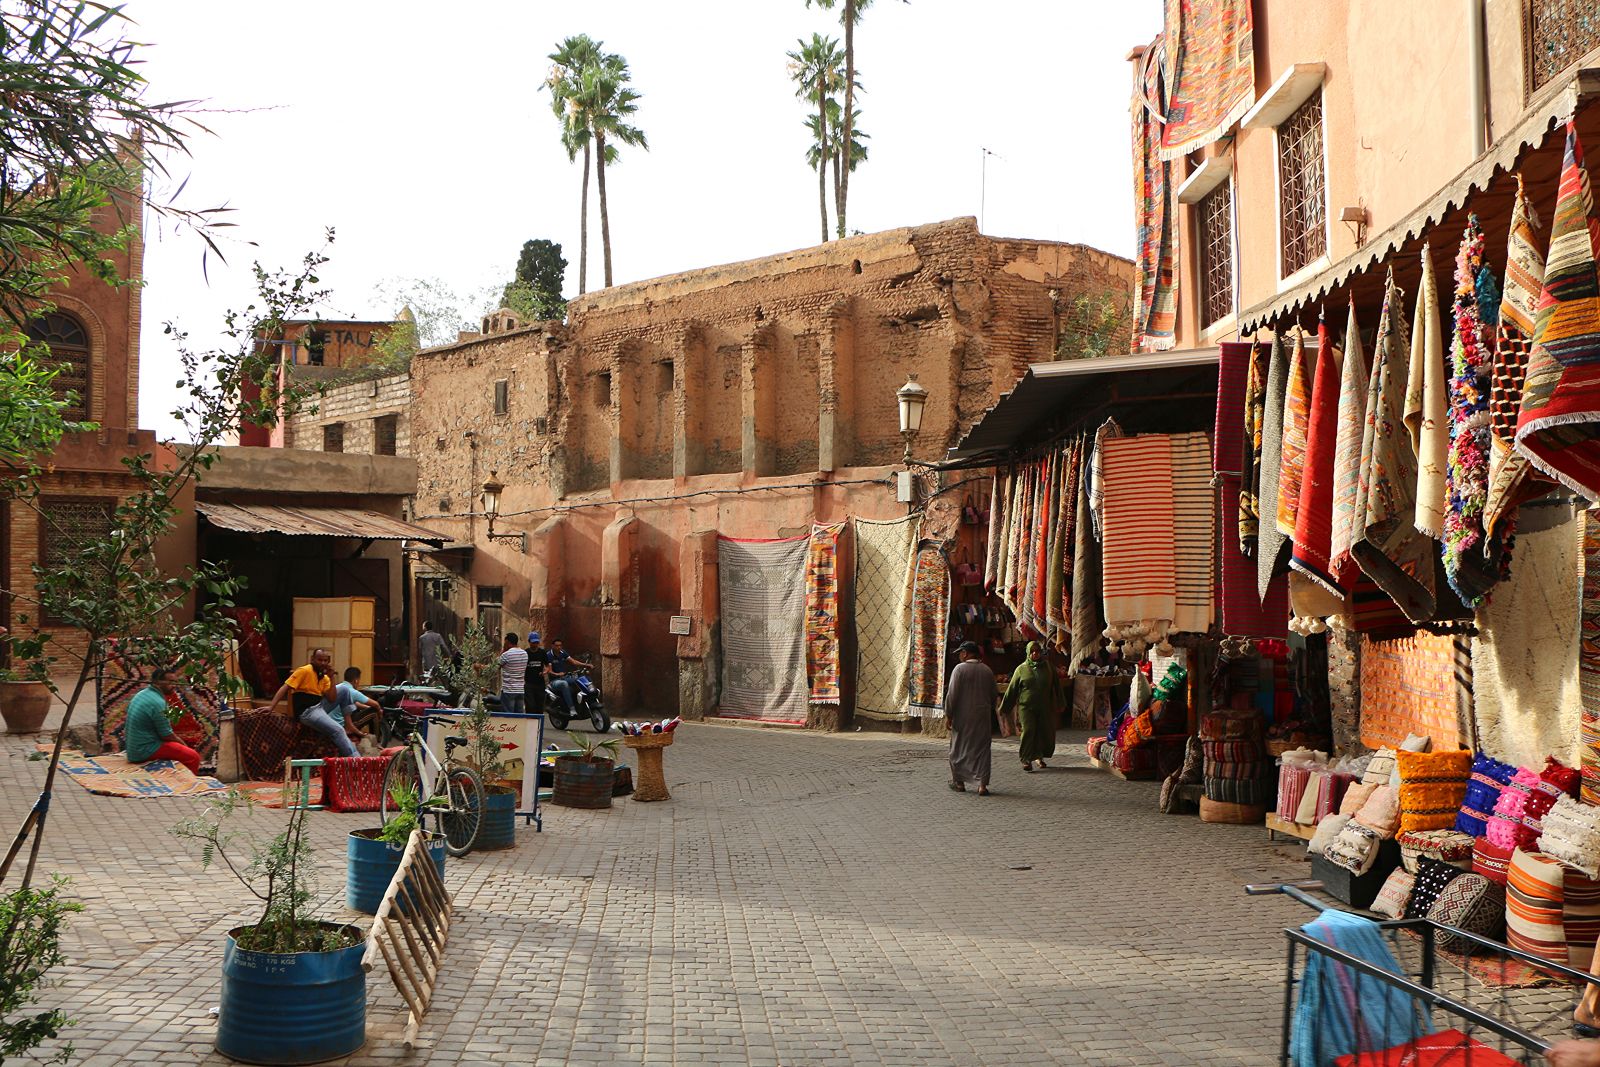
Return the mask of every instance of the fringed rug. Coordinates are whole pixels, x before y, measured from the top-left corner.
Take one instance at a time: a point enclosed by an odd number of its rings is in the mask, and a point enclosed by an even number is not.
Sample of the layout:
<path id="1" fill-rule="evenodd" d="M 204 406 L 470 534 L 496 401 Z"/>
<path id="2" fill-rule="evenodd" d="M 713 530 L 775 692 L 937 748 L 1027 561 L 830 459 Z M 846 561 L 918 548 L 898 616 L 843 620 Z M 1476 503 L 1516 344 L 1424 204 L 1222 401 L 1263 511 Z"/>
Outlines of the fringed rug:
<path id="1" fill-rule="evenodd" d="M 1421 254 L 1422 272 L 1411 332 L 1404 422 L 1419 461 L 1413 522 L 1418 530 L 1435 540 L 1442 537 L 1446 492 L 1445 477 L 1449 435 L 1447 419 L 1448 391 L 1436 279 L 1430 245 L 1424 244 Z"/>
<path id="2" fill-rule="evenodd" d="M 722 689 L 719 716 L 804 725 L 809 701 L 805 634 L 806 566 L 810 537 L 775 540 L 743 540 L 718 536 L 722 659 Z"/>
<path id="3" fill-rule="evenodd" d="M 934 718 L 943 717 L 946 648 L 948 637 L 951 596 L 949 565 L 942 542 L 927 540 L 919 544 L 915 564 L 911 609 L 909 665 L 909 703 L 912 716 Z"/>
<path id="4" fill-rule="evenodd" d="M 197 777 L 182 765 L 170 760 L 155 760 L 142 764 L 130 763 L 121 752 L 90 756 L 80 751 L 63 749 L 59 768 L 74 782 L 96 795 L 138 798 L 194 797 L 224 793 L 228 788 L 215 777 Z M 38 745 L 39 751 L 48 752 L 52 746 Z"/>
<path id="5" fill-rule="evenodd" d="M 1270 347 L 1258 344 L 1250 347 L 1243 399 L 1243 438 L 1241 446 L 1241 482 L 1238 509 L 1237 543 L 1241 554 L 1251 559 L 1255 558 L 1259 532 L 1260 498 L 1263 470 L 1264 427 Z M 1219 412 L 1217 425 L 1221 434 L 1222 417 Z M 1233 343 L 1224 343 L 1223 352 Z"/>
<path id="6" fill-rule="evenodd" d="M 283 781 L 253 780 L 237 782 L 234 788 L 247 797 L 258 806 L 270 808 L 283 808 Z M 310 792 L 309 803 L 313 805 L 321 805 L 323 800 L 323 782 L 319 774 L 314 774 L 310 781 Z M 297 775 L 293 787 L 297 801 L 301 785 Z"/>
<path id="7" fill-rule="evenodd" d="M 884 522 L 854 519 L 855 577 L 855 618 L 858 652 L 856 679 L 856 714 L 872 719 L 899 720 L 909 717 L 908 655 L 910 646 L 910 572 L 918 525 L 912 517 Z"/>
<path id="8" fill-rule="evenodd" d="M 1172 471 L 1173 554 L 1175 574 L 1175 610 L 1172 629 L 1184 632 L 1204 633 L 1210 630 L 1215 618 L 1213 594 L 1215 537 L 1215 491 L 1212 487 L 1212 449 L 1209 436 L 1204 431 L 1174 435 L 1170 439 Z"/>
<path id="9" fill-rule="evenodd" d="M 109 640 L 107 655 L 97 678 L 97 712 L 102 746 L 119 751 L 125 748 L 124 730 L 128 705 L 134 696 L 148 686 L 148 675 L 117 641 Z M 169 706 L 183 711 L 172 728 L 179 740 L 200 753 L 202 769 L 215 769 L 220 731 L 221 700 L 216 691 L 205 687 L 180 686 L 168 700 Z"/>
<path id="10" fill-rule="evenodd" d="M 1361 700 L 1360 741 L 1369 748 L 1396 747 L 1411 733 L 1430 737 L 1435 750 L 1449 750 L 1459 746 L 1457 722 L 1452 637 L 1419 633 L 1415 636 L 1385 641 L 1373 641 L 1363 638 L 1360 653 Z"/>
<path id="11" fill-rule="evenodd" d="M 1586 497 L 1600 496 L 1600 277 L 1597 273 L 1592 235 L 1600 222 L 1593 217 L 1593 198 L 1574 119 L 1569 119 L 1565 154 L 1534 338 L 1516 433 L 1516 448 L 1537 467 Z"/>
<path id="12" fill-rule="evenodd" d="M 1492 364 L 1490 390 L 1490 441 L 1489 478 L 1483 521 L 1489 533 L 1508 538 L 1514 526 L 1514 511 L 1518 504 L 1546 492 L 1552 483 L 1534 471 L 1526 458 L 1514 449 L 1514 440 L 1546 265 L 1539 238 L 1531 220 L 1531 213 L 1520 175 L 1507 244 L 1507 257 Z"/>
<path id="13" fill-rule="evenodd" d="M 838 705 L 841 699 L 840 676 L 840 631 L 838 565 L 838 546 L 844 523 L 828 525 L 814 525 L 807 552 L 805 575 L 805 620 L 806 664 L 810 703 L 814 705 Z"/>
<path id="14" fill-rule="evenodd" d="M 1299 500 L 1294 517 L 1294 539 L 1290 563 L 1292 569 L 1311 581 L 1315 589 L 1296 606 L 1297 614 L 1323 617 L 1344 613 L 1344 599 L 1331 570 L 1331 546 L 1342 355 L 1334 346 L 1329 328 L 1325 323 L 1319 325 Z"/>
<path id="15" fill-rule="evenodd" d="M 1166 26 L 1171 35 L 1167 44 L 1172 82 L 1160 144 L 1163 159 L 1174 160 L 1222 137 L 1233 123 L 1242 118 L 1255 101 L 1251 6 L 1249 0 L 1166 0 Z"/>
<path id="16" fill-rule="evenodd" d="M 1169 349 L 1174 345 L 1177 296 L 1176 271 L 1178 248 L 1178 221 L 1171 163 L 1161 158 L 1161 143 L 1166 113 L 1160 58 L 1163 53 L 1159 39 L 1142 57 L 1143 71 L 1132 111 L 1136 224 L 1134 345 L 1147 352 Z"/>
<path id="17" fill-rule="evenodd" d="M 1348 591 L 1361 571 L 1349 553 L 1356 534 L 1360 497 L 1361 458 L 1366 410 L 1369 368 L 1352 299 L 1347 317 L 1336 418 L 1337 422 L 1334 451 L 1334 473 L 1330 543 L 1330 564 L 1333 576 Z"/>
<path id="18" fill-rule="evenodd" d="M 234 621 L 240 645 L 239 664 L 245 680 L 260 694 L 267 695 L 275 693 L 279 686 L 278 670 L 273 661 L 268 643 L 259 628 L 261 613 L 257 608 L 227 608 L 224 613 Z"/>
<path id="19" fill-rule="evenodd" d="M 1152 434 L 1104 440 L 1102 465 L 1104 498 L 1103 595 L 1105 618 L 1113 628 L 1131 630 L 1130 637 L 1148 636 L 1157 641 L 1165 633 L 1176 613 L 1176 572 L 1171 442 L 1166 435 Z"/>
<path id="20" fill-rule="evenodd" d="M 1502 955 L 1468 955 L 1436 947 L 1435 952 L 1474 979 L 1485 989 L 1514 988 L 1532 988 L 1548 986 L 1574 984 L 1563 975 L 1556 975 L 1515 958 Z M 1407 929 L 1402 931 L 1408 938 L 1421 942 L 1421 932 Z"/>
<path id="21" fill-rule="evenodd" d="M 284 712 L 263 708 L 240 710 L 235 715 L 235 735 L 238 748 L 241 772 L 245 778 L 272 780 L 281 778 L 284 762 L 288 758 L 305 759 L 336 757 L 339 753 L 330 740 L 317 731 L 302 728 L 296 718 Z"/>
<path id="22" fill-rule="evenodd" d="M 1477 612 L 1478 636 L 1472 643 L 1476 730 L 1485 753 L 1516 766 L 1541 768 L 1547 756 L 1554 756 L 1571 766 L 1579 766 L 1579 730 L 1583 704 L 1579 673 L 1580 598 L 1582 582 L 1584 521 L 1574 520 L 1554 528 L 1518 537 L 1518 562 L 1510 577 Z"/>
<path id="23" fill-rule="evenodd" d="M 1104 620 L 1102 615 L 1100 542 L 1095 538 L 1089 503 L 1089 489 L 1081 480 L 1076 505 L 1075 541 L 1070 592 L 1072 603 L 1070 616 L 1071 630 L 1069 670 L 1074 671 L 1101 648 Z"/>
<path id="24" fill-rule="evenodd" d="M 1580 692 L 1583 709 L 1580 724 L 1580 741 L 1582 760 L 1582 799 L 1589 804 L 1600 804 L 1600 517 L 1586 510 L 1581 516 L 1585 526 L 1583 551 L 1584 561 L 1580 632 L 1579 663 Z"/>

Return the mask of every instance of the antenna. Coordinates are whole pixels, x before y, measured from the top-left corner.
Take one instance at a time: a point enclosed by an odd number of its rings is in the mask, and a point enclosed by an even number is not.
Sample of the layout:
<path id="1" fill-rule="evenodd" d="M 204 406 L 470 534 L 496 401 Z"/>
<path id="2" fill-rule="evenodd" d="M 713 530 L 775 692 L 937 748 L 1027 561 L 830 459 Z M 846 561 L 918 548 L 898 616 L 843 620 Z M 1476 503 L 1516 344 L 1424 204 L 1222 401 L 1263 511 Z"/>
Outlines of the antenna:
<path id="1" fill-rule="evenodd" d="M 981 157 L 980 192 L 979 231 L 983 232 L 983 227 L 986 202 L 986 170 L 988 158 L 992 156 L 997 159 L 1004 159 L 996 153 L 980 145 Z"/>

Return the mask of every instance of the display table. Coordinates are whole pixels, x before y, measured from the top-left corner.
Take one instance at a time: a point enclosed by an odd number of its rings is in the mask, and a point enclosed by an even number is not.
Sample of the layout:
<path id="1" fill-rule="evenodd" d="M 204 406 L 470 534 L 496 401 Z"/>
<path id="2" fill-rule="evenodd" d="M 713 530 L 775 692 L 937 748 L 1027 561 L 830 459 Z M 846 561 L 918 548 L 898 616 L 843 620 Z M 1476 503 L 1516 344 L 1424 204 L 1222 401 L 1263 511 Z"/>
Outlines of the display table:
<path id="1" fill-rule="evenodd" d="M 626 736 L 622 740 L 626 747 L 636 751 L 638 759 L 638 778 L 633 796 L 633 800 L 645 802 L 670 800 L 670 796 L 664 778 L 662 750 L 673 743 L 674 733 L 630 735 Z"/>

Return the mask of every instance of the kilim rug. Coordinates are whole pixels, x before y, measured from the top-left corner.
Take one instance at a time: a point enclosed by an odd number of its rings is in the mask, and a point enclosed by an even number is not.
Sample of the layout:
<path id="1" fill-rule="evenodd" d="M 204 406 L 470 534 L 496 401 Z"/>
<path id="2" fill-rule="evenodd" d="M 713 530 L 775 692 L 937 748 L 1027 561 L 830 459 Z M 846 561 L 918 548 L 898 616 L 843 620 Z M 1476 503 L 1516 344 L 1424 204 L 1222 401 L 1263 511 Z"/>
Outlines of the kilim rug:
<path id="1" fill-rule="evenodd" d="M 255 804 L 262 807 L 275 808 L 283 808 L 283 784 L 281 778 L 275 781 L 263 780 L 242 781 L 235 784 L 234 788 L 247 797 Z M 323 801 L 323 782 L 320 774 L 314 773 L 310 781 L 309 804 L 320 805 Z M 301 787 L 298 775 L 293 786 L 297 794 Z"/>
<path id="2" fill-rule="evenodd" d="M 1512 957 L 1501 954 L 1467 955 L 1435 947 L 1436 953 L 1473 978 L 1485 989 L 1510 988 L 1530 988 L 1573 983 L 1564 976 L 1556 975 Z M 1402 929 L 1402 933 L 1413 940 L 1420 941 L 1423 935 L 1416 930 Z"/>
<path id="3" fill-rule="evenodd" d="M 1342 363 L 1325 322 L 1318 328 L 1316 356 L 1299 498 L 1294 517 L 1294 541 L 1289 564 L 1296 574 L 1291 576 L 1291 601 L 1297 616 L 1318 618 L 1341 615 L 1345 612 L 1344 594 L 1333 577 L 1330 560 L 1335 462 L 1338 428 L 1339 387 Z M 1294 576 L 1305 579 L 1305 591 L 1296 596 Z"/>
<path id="4" fill-rule="evenodd" d="M 270 696 L 276 692 L 280 684 L 277 669 L 273 662 L 268 642 L 259 629 L 261 614 L 257 608 L 231 608 L 223 612 L 234 621 L 240 645 L 239 662 L 244 678 L 259 695 Z"/>
<path id="5" fill-rule="evenodd" d="M 1233 636 L 1282 639 L 1286 637 L 1289 614 L 1286 576 L 1278 573 L 1269 587 L 1265 603 L 1257 594 L 1255 561 L 1243 555 L 1237 540 L 1230 532 L 1234 530 L 1241 494 L 1237 476 L 1221 475 L 1220 482 L 1222 524 L 1217 549 L 1220 561 L 1218 584 L 1215 600 L 1220 607 L 1222 628 L 1226 634 Z"/>
<path id="6" fill-rule="evenodd" d="M 918 547 L 915 561 L 911 605 L 909 662 L 909 705 L 913 717 L 943 718 L 946 649 L 948 640 L 951 593 L 949 564 L 942 541 L 924 540 Z"/>
<path id="7" fill-rule="evenodd" d="M 1376 337 L 1363 434 L 1358 525 L 1351 552 L 1359 566 L 1414 624 L 1431 621 L 1436 605 L 1437 544 L 1419 531 L 1414 524 L 1418 478 L 1417 455 L 1403 421 L 1410 350 L 1397 287 L 1391 269 L 1386 280 L 1386 291 Z M 1363 607 L 1358 602 L 1355 612 L 1359 620 Z"/>
<path id="8" fill-rule="evenodd" d="M 1306 449 L 1308 441 L 1315 357 L 1315 350 L 1298 328 L 1288 344 L 1288 372 L 1282 420 L 1280 463 L 1276 504 L 1276 524 L 1279 534 L 1292 539 L 1295 533 L 1295 522 L 1305 470 Z"/>
<path id="9" fill-rule="evenodd" d="M 1438 307 L 1437 285 L 1430 246 L 1425 243 L 1421 253 L 1422 271 L 1413 320 L 1409 358 L 1404 423 L 1418 458 L 1415 516 L 1415 527 L 1436 540 L 1441 537 L 1446 493 L 1445 478 L 1448 444 L 1448 380 L 1444 360 L 1442 328 Z"/>
<path id="10" fill-rule="evenodd" d="M 1161 156 L 1170 161 L 1221 138 L 1232 124 L 1243 117 L 1255 101 L 1251 7 L 1249 0 L 1166 0 L 1165 26 L 1177 39 L 1169 42 L 1169 64 L 1173 74 L 1161 142 Z"/>
<path id="11" fill-rule="evenodd" d="M 1279 530 L 1276 522 L 1280 485 L 1286 395 L 1289 372 L 1289 355 L 1280 337 L 1274 334 L 1270 350 L 1262 428 L 1263 441 L 1260 466 L 1259 502 L 1260 516 L 1256 554 L 1258 595 L 1266 599 L 1271 579 L 1286 566 L 1288 545 L 1287 536 Z"/>
<path id="12" fill-rule="evenodd" d="M 1578 665 L 1582 710 L 1579 739 L 1582 759 L 1582 799 L 1589 804 L 1600 804 L 1600 516 L 1585 510 L 1579 517 L 1584 526 L 1582 594 Z"/>
<path id="13" fill-rule="evenodd" d="M 1176 191 L 1171 172 L 1172 164 L 1161 158 L 1161 138 L 1166 109 L 1161 87 L 1162 40 L 1159 36 L 1143 57 L 1143 73 L 1132 106 L 1136 228 L 1135 289 L 1135 344 L 1141 351 L 1169 350 L 1175 342 L 1177 287 L 1178 222 L 1176 207 Z"/>
<path id="14" fill-rule="evenodd" d="M 744 540 L 718 536 L 718 546 L 722 656 L 722 692 L 718 716 L 803 724 L 806 720 L 809 697 L 806 664 L 806 566 L 810 537 L 775 540 Z"/>
<path id="15" fill-rule="evenodd" d="M 1071 650 L 1069 670 L 1074 671 L 1101 648 L 1104 626 L 1101 605 L 1102 568 L 1100 554 L 1100 544 L 1096 537 L 1090 513 L 1088 486 L 1080 483 L 1076 506 L 1075 541 L 1071 587 Z"/>
<path id="16" fill-rule="evenodd" d="M 1580 604 L 1583 575 L 1583 540 L 1586 523 L 1579 518 L 1551 529 L 1519 536 L 1518 563 L 1511 576 L 1476 613 L 1479 634 L 1472 643 L 1476 730 L 1484 752 L 1514 766 L 1540 768 L 1551 755 L 1571 766 L 1580 766 L 1579 730 L 1583 709 L 1579 670 Z"/>
<path id="17" fill-rule="evenodd" d="M 1123 431 L 1115 419 L 1108 419 L 1096 430 L 1089 466 L 1088 491 L 1088 505 L 1093 527 L 1093 535 L 1096 540 L 1103 539 L 1104 477 L 1103 472 L 1104 444 L 1107 440 L 1123 436 Z"/>
<path id="18" fill-rule="evenodd" d="M 1175 523 L 1171 441 L 1167 435 L 1151 434 L 1105 440 L 1103 447 L 1104 510 L 1103 581 L 1104 615 L 1111 627 L 1125 631 L 1128 638 L 1147 637 L 1153 642 L 1165 635 L 1176 613 Z"/>
<path id="19" fill-rule="evenodd" d="M 1212 435 L 1213 452 L 1212 469 L 1216 474 L 1232 474 L 1242 479 L 1244 463 L 1249 454 L 1245 439 L 1246 391 L 1252 352 L 1259 346 L 1245 342 L 1224 342 L 1219 345 L 1218 395 Z"/>
<path id="20" fill-rule="evenodd" d="M 1431 737 L 1434 751 L 1458 748 L 1452 637 L 1420 634 L 1413 637 L 1374 642 L 1363 637 L 1360 652 L 1361 699 L 1361 742 L 1369 748 L 1396 747 L 1411 733 Z"/>
<path id="21" fill-rule="evenodd" d="M 1349 553 L 1355 536 L 1360 495 L 1361 458 L 1369 369 L 1352 298 L 1346 322 L 1337 411 L 1337 426 L 1334 451 L 1334 481 L 1330 544 L 1330 565 L 1332 574 L 1341 586 L 1348 589 L 1360 571 Z"/>
<path id="22" fill-rule="evenodd" d="M 817 705 L 837 705 L 840 701 L 840 630 L 838 568 L 838 544 L 844 523 L 828 525 L 814 525 L 808 546 L 805 571 L 805 623 L 806 665 L 810 703 Z"/>
<path id="23" fill-rule="evenodd" d="M 1172 474 L 1173 554 L 1175 573 L 1175 610 L 1172 627 L 1177 631 L 1203 633 L 1209 631 L 1215 618 L 1213 595 L 1215 528 L 1215 491 L 1212 487 L 1212 449 L 1209 436 L 1204 431 L 1174 435 L 1170 439 Z"/>
<path id="24" fill-rule="evenodd" d="M 74 782 L 96 795 L 139 798 L 159 798 L 205 796 L 226 792 L 227 787 L 216 778 L 195 776 L 183 765 L 170 760 L 154 760 L 144 764 L 130 763 L 121 752 L 90 756 L 80 751 L 63 749 L 59 768 Z M 50 746 L 40 745 L 38 750 L 49 752 Z"/>
<path id="25" fill-rule="evenodd" d="M 1260 496 L 1263 472 L 1264 424 L 1267 393 L 1267 379 L 1271 348 L 1258 344 L 1251 347 L 1243 399 L 1244 417 L 1241 463 L 1241 483 L 1238 516 L 1237 540 L 1242 554 L 1253 559 L 1256 553 L 1259 528 Z"/>
<path id="26" fill-rule="evenodd" d="M 1600 277 L 1597 273 L 1593 236 L 1600 223 L 1594 216 L 1592 191 L 1574 121 L 1569 119 L 1565 157 L 1516 436 L 1516 448 L 1537 467 L 1588 498 L 1600 497 Z"/>
<path id="27" fill-rule="evenodd" d="M 143 668 L 128 655 L 124 647 L 115 640 L 108 640 L 106 657 L 97 677 L 97 717 L 102 746 L 109 750 L 121 751 L 125 748 L 124 729 L 128 704 L 134 696 L 148 686 L 148 677 Z M 215 690 L 205 687 L 180 686 L 168 701 L 170 707 L 183 709 L 173 729 L 179 740 L 200 753 L 202 769 L 215 769 L 220 731 L 221 699 Z"/>
<path id="28" fill-rule="evenodd" d="M 1055 529 L 1052 534 L 1051 565 L 1047 590 L 1048 616 L 1052 638 L 1059 647 L 1067 641 L 1066 632 L 1070 626 L 1071 604 L 1070 586 L 1075 544 L 1078 490 L 1081 473 L 1083 440 L 1079 437 L 1072 440 L 1064 450 L 1062 456 L 1063 470 L 1056 511 Z"/>
<path id="29" fill-rule="evenodd" d="M 910 590 L 911 566 L 918 523 L 909 517 L 885 522 L 854 519 L 855 576 L 854 580 L 855 618 L 858 652 L 856 679 L 856 713 L 866 718 L 896 720 L 908 718 L 908 656 L 910 645 Z"/>
<path id="30" fill-rule="evenodd" d="M 302 728 L 296 718 L 284 711 L 261 708 L 238 710 L 235 715 L 235 735 L 238 746 L 241 774 L 248 779 L 281 780 L 285 759 L 308 759 L 334 757 L 340 755 L 332 742 L 316 731 Z"/>
<path id="31" fill-rule="evenodd" d="M 1507 262 L 1501 294 L 1490 388 L 1490 441 L 1489 479 L 1482 522 L 1487 530 L 1508 539 L 1514 527 L 1514 510 L 1519 503 L 1542 494 L 1552 486 L 1513 446 L 1545 270 L 1545 262 L 1520 175 L 1507 244 Z"/>
<path id="32" fill-rule="evenodd" d="M 1018 504 L 1018 487 L 1021 475 L 1021 468 L 1014 465 L 1007 472 L 1002 484 L 1000 538 L 998 546 L 992 549 L 991 554 L 994 559 L 993 577 L 989 581 L 989 592 L 1005 601 L 1010 567 L 1010 549 L 1013 527 L 1015 523 Z"/>
<path id="33" fill-rule="evenodd" d="M 988 532 L 985 546 L 984 587 L 992 594 L 996 587 L 1003 535 L 1004 514 L 1007 500 L 1006 489 L 1009 479 L 1008 472 L 997 469 L 993 482 L 988 517 Z"/>

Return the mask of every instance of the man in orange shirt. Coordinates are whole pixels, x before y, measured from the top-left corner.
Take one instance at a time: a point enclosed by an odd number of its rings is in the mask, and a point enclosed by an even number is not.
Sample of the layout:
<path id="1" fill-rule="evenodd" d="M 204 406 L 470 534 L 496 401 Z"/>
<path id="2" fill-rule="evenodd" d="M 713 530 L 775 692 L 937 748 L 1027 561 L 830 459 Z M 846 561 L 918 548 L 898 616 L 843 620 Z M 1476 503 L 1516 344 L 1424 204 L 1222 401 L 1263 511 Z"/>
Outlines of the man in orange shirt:
<path id="1" fill-rule="evenodd" d="M 323 708 L 323 702 L 331 696 L 334 690 L 334 679 L 330 651 L 318 647 L 312 651 L 309 664 L 300 666 L 293 671 L 274 697 L 271 706 L 274 711 L 287 699 L 302 725 L 324 734 L 334 744 L 340 756 L 354 757 L 360 754 L 347 735 L 345 728 L 334 720 Z"/>

